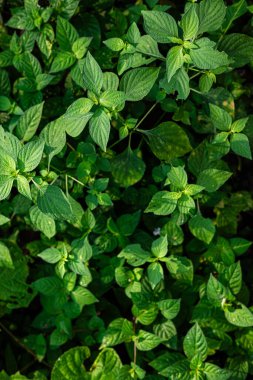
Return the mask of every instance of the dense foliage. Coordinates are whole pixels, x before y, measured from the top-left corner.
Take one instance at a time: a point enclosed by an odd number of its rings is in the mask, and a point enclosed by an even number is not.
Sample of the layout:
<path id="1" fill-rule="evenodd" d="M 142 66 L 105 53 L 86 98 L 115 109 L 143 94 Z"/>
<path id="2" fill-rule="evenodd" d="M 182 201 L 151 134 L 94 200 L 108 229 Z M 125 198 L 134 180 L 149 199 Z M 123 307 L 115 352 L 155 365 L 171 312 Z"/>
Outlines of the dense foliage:
<path id="1" fill-rule="evenodd" d="M 251 150 L 253 146 L 252 83 L 253 54 L 252 5 L 246 0 L 137 1 L 95 0 L 0 0 L 0 37 L 0 290 L 0 380 L 128 380 L 135 379 L 158 380 L 245 380 L 253 377 L 253 279 L 251 249 L 253 207 Z"/>

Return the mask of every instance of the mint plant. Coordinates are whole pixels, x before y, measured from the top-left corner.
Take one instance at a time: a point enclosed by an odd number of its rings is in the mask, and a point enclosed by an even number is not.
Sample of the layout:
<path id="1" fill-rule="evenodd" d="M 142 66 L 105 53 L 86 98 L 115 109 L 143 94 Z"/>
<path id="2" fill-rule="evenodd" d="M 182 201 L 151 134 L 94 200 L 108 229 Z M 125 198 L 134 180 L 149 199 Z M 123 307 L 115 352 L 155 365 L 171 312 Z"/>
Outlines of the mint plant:
<path id="1" fill-rule="evenodd" d="M 253 376 L 252 347 L 253 314 L 251 260 L 253 202 L 251 168 L 253 137 L 251 108 L 253 47 L 252 24 L 253 6 L 247 0 L 191 0 L 177 3 L 155 0 L 127 2 L 108 0 L 85 1 L 73 0 L 13 0 L 5 0 L 0 3 L 0 237 L 0 380 L 32 379 L 37 380 L 129 380 L 134 379 L 157 380 L 246 380 Z"/>

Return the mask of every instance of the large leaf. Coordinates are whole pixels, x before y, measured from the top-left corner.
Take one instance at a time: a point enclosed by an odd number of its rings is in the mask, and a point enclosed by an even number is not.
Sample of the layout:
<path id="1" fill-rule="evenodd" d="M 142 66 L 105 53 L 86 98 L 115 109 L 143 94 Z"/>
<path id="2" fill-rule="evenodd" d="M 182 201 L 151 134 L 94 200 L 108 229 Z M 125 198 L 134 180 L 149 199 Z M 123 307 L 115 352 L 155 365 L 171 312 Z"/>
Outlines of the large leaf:
<path id="1" fill-rule="evenodd" d="M 90 351 L 88 347 L 74 347 L 67 351 L 62 355 L 58 358 L 54 365 L 51 376 L 51 380 L 82 380 L 86 379 L 86 370 L 82 362 L 90 356 Z"/>
<path id="2" fill-rule="evenodd" d="M 199 19 L 196 11 L 194 6 L 191 6 L 183 16 L 181 22 L 181 26 L 183 30 L 183 32 L 184 40 L 188 40 L 193 39 L 196 37 L 199 27 Z"/>
<path id="3" fill-rule="evenodd" d="M 92 55 L 88 52 L 86 57 L 82 66 L 82 74 L 84 86 L 89 90 L 93 92 L 98 95 L 99 94 L 103 84 L 103 74 L 101 69 L 99 65 Z"/>
<path id="4" fill-rule="evenodd" d="M 234 309 L 235 308 L 230 307 L 226 309 L 225 310 L 225 316 L 229 323 L 236 326 L 241 327 L 252 327 L 253 325 L 253 315 L 251 311 L 244 305 L 242 303 L 238 303 L 238 307 Z"/>
<path id="5" fill-rule="evenodd" d="M 56 231 L 55 222 L 53 218 L 48 215 L 44 214 L 37 206 L 33 206 L 30 210 L 29 212 L 31 220 L 32 223 L 35 228 L 42 232 L 49 238 L 53 237 L 56 233 Z"/>
<path id="6" fill-rule="evenodd" d="M 41 140 L 33 141 L 29 142 L 23 146 L 18 155 L 18 165 L 19 169 L 23 172 L 28 172 L 34 170 L 39 164 L 41 160 L 44 148 L 44 144 L 43 140 L 39 139 Z"/>
<path id="7" fill-rule="evenodd" d="M 77 32 L 73 25 L 64 18 L 59 16 L 58 16 L 57 20 L 56 29 L 56 38 L 58 43 L 62 50 L 66 50 L 71 51 L 71 48 L 73 44 L 77 39 L 79 37 Z"/>
<path id="8" fill-rule="evenodd" d="M 223 0 L 202 0 L 198 7 L 199 22 L 199 26 L 198 33 L 211 32 L 216 30 L 220 28 L 226 14 L 226 7 Z"/>
<path id="9" fill-rule="evenodd" d="M 148 34 L 158 42 L 163 43 L 169 43 L 170 41 L 169 37 L 178 37 L 178 30 L 176 22 L 172 16 L 164 12 L 156 11 L 141 11 L 144 19 L 144 28 L 147 34 Z"/>
<path id="10" fill-rule="evenodd" d="M 66 112 L 59 120 L 65 128 L 67 134 L 72 137 L 76 137 L 81 134 L 93 114 L 90 110 L 93 106 L 93 102 L 87 98 L 79 98 L 71 104 L 68 108 Z"/>
<path id="11" fill-rule="evenodd" d="M 54 185 L 46 185 L 41 187 L 39 191 L 37 202 L 38 203 L 38 207 L 43 213 L 48 215 L 55 219 L 63 219 L 67 220 L 71 219 L 72 215 L 72 209 L 70 204 L 67 198 L 63 192 L 60 188 Z"/>
<path id="12" fill-rule="evenodd" d="M 159 73 L 159 68 L 137 68 L 127 71 L 129 72 L 125 73 L 120 82 L 120 90 L 125 93 L 125 99 L 128 101 L 138 101 L 144 98 L 148 94 L 155 83 Z"/>
<path id="13" fill-rule="evenodd" d="M 219 49 L 225 51 L 228 55 L 234 59 L 233 63 L 233 67 L 241 67 L 253 60 L 253 37 L 248 36 L 244 34 L 238 33 L 233 33 L 224 37 L 219 45 Z"/>
<path id="14" fill-rule="evenodd" d="M 189 228 L 191 232 L 194 236 L 200 240 L 204 241 L 205 243 L 210 244 L 214 236 L 215 232 L 215 227 L 211 219 L 202 217 L 201 215 L 197 215 L 192 218 L 191 219 L 189 223 Z"/>
<path id="15" fill-rule="evenodd" d="M 207 170 L 202 171 L 198 177 L 197 182 L 198 185 L 203 186 L 206 190 L 208 192 L 213 192 L 217 190 L 231 177 L 232 173 L 230 172 L 225 171 L 216 169 L 205 169 Z"/>
<path id="16" fill-rule="evenodd" d="M 189 359 L 192 359 L 195 355 L 199 355 L 203 361 L 204 360 L 206 359 L 207 353 L 208 348 L 206 339 L 204 335 L 202 330 L 198 324 L 199 323 L 195 323 L 195 325 L 189 330 L 184 339 L 183 344 L 184 351 L 186 355 Z"/>
<path id="17" fill-rule="evenodd" d="M 137 154 L 130 149 L 132 148 L 127 148 L 124 152 L 116 156 L 111 160 L 111 164 L 112 174 L 116 182 L 120 185 L 124 187 L 128 187 L 133 185 L 139 181 L 140 181 L 144 174 L 146 166 L 144 162 L 141 158 L 136 155 Z"/>
<path id="18" fill-rule="evenodd" d="M 191 151 L 191 146 L 187 135 L 182 128 L 173 122 L 164 122 L 155 128 L 150 130 L 140 131 L 148 137 L 149 145 L 153 153 L 161 160 L 171 161 L 172 159 L 183 156 L 187 153 Z"/>

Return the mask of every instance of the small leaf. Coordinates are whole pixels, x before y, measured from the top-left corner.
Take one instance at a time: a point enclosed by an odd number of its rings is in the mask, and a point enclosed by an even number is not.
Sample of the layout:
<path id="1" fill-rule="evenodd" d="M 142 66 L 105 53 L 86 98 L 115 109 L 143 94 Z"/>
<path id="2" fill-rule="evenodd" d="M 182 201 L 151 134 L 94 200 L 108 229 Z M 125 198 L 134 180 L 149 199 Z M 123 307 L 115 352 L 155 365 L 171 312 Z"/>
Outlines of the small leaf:
<path id="1" fill-rule="evenodd" d="M 43 213 L 37 206 L 33 206 L 30 210 L 29 212 L 31 220 L 32 223 L 34 227 L 45 234 L 49 239 L 55 235 L 56 231 L 55 222 L 53 218 Z"/>
<path id="2" fill-rule="evenodd" d="M 57 249 L 52 247 L 52 248 L 45 249 L 45 250 L 38 254 L 38 258 L 39 257 L 46 262 L 51 264 L 55 264 L 56 263 L 62 259 L 62 253 Z"/>
<path id="3" fill-rule="evenodd" d="M 152 198 L 147 208 L 146 208 L 145 212 L 152 212 L 156 215 L 168 215 L 172 213 L 176 208 L 178 199 L 181 195 L 180 193 L 164 191 L 162 191 L 155 193 L 155 194 Z"/>
<path id="4" fill-rule="evenodd" d="M 103 336 L 102 345 L 104 347 L 117 345 L 121 343 L 131 341 L 132 337 L 134 334 L 133 326 L 132 322 L 131 322 L 126 319 L 122 318 L 118 318 L 114 320 L 109 324 L 109 325 Z"/>
<path id="5" fill-rule="evenodd" d="M 149 351 L 153 349 L 166 340 L 166 339 L 161 338 L 156 335 L 143 330 L 139 330 L 138 334 L 136 337 L 136 346 L 138 350 L 143 351 Z"/>
<path id="6" fill-rule="evenodd" d="M 178 314 L 180 310 L 180 299 L 166 299 L 168 300 L 163 300 L 158 302 L 158 306 L 162 314 L 166 319 L 170 320 L 175 318 Z"/>
<path id="7" fill-rule="evenodd" d="M 232 119 L 228 112 L 227 112 L 221 108 L 213 104 L 209 104 L 210 112 L 210 117 L 215 128 L 216 128 L 222 131 L 229 131 L 231 127 L 232 123 Z"/>
<path id="8" fill-rule="evenodd" d="M 231 138 L 230 140 L 230 144 L 232 151 L 238 155 L 248 159 L 252 159 L 252 156 L 249 141 L 248 137 L 244 134 L 240 133 L 234 133 Z"/>
<path id="9" fill-rule="evenodd" d="M 95 143 L 98 144 L 103 151 L 106 151 L 107 145 L 109 139 L 110 131 L 110 121 L 109 117 L 106 112 L 102 108 L 98 108 L 93 115 L 89 122 L 89 131 L 92 138 Z"/>
<path id="10" fill-rule="evenodd" d="M 9 250 L 7 246 L 4 243 L 0 242 L 0 268 L 5 268 L 14 269 L 13 261 Z"/>
<path id="11" fill-rule="evenodd" d="M 107 47 L 113 51 L 119 51 L 123 49 L 125 45 L 124 41 L 120 38 L 110 38 L 102 42 L 107 46 Z"/>
<path id="12" fill-rule="evenodd" d="M 29 199 L 31 199 L 32 200 L 30 188 L 28 180 L 23 176 L 22 175 L 18 175 L 16 179 L 17 181 L 17 186 L 18 192 Z"/>
<path id="13" fill-rule="evenodd" d="M 150 263 L 147 269 L 147 276 L 152 289 L 154 289 L 155 288 L 157 284 L 159 284 L 162 279 L 164 279 L 164 274 L 163 269 L 161 264 L 157 262 Z"/>
<path id="14" fill-rule="evenodd" d="M 185 170 L 181 166 L 175 167 L 172 166 L 167 176 L 168 179 L 170 184 L 174 186 L 179 190 L 184 190 L 187 184 L 187 174 Z M 167 185 L 167 180 L 166 183 Z"/>
<path id="15" fill-rule="evenodd" d="M 174 76 L 178 69 L 180 69 L 183 65 L 184 64 L 183 47 L 181 46 L 174 46 L 176 47 L 172 47 L 168 52 L 166 59 L 166 65 L 167 81 L 170 82 L 173 76 Z"/>
<path id="16" fill-rule="evenodd" d="M 90 305 L 96 302 L 98 302 L 98 299 L 87 289 L 81 286 L 77 286 L 71 293 L 71 297 L 73 300 L 73 301 L 77 303 L 81 308 L 86 305 Z"/>
<path id="17" fill-rule="evenodd" d="M 207 355 L 208 345 L 207 347 L 207 342 L 202 330 L 198 324 L 199 323 L 195 323 L 195 324 L 187 333 L 184 339 L 183 344 L 184 351 L 186 355 L 189 359 L 192 359 L 195 355 L 199 355 L 203 361 L 206 359 Z"/>
<path id="18" fill-rule="evenodd" d="M 194 236 L 200 240 L 206 242 L 204 243 L 210 244 L 214 236 L 215 232 L 215 227 L 211 219 L 202 217 L 201 215 L 197 215 L 190 219 L 189 224 L 189 228 L 191 232 Z"/>
<path id="19" fill-rule="evenodd" d="M 24 141 L 28 141 L 33 137 L 36 132 L 39 125 L 41 119 L 44 102 L 41 103 L 29 108 L 20 118 L 17 125 L 16 130 L 17 136 Z"/>

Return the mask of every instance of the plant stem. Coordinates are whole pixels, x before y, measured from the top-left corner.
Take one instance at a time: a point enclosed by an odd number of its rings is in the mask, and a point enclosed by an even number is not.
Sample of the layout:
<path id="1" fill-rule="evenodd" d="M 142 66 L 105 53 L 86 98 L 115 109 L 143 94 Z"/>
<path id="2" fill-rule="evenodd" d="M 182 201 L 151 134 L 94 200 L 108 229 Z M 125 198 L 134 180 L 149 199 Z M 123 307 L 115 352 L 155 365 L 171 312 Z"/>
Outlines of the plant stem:
<path id="1" fill-rule="evenodd" d="M 46 367 L 51 368 L 51 366 L 46 362 L 44 360 L 40 361 L 39 360 L 34 352 L 20 341 L 1 321 L 0 320 L 0 328 L 10 337 L 14 340 L 16 344 L 17 344 L 32 356 L 37 361 L 38 361 L 46 366 Z"/>
<path id="2" fill-rule="evenodd" d="M 133 129 L 133 131 L 137 129 L 142 123 L 146 118 L 152 111 L 156 106 L 158 103 L 159 102 L 157 102 L 152 105 L 152 106 L 146 113 L 142 118 L 136 125 Z"/>

